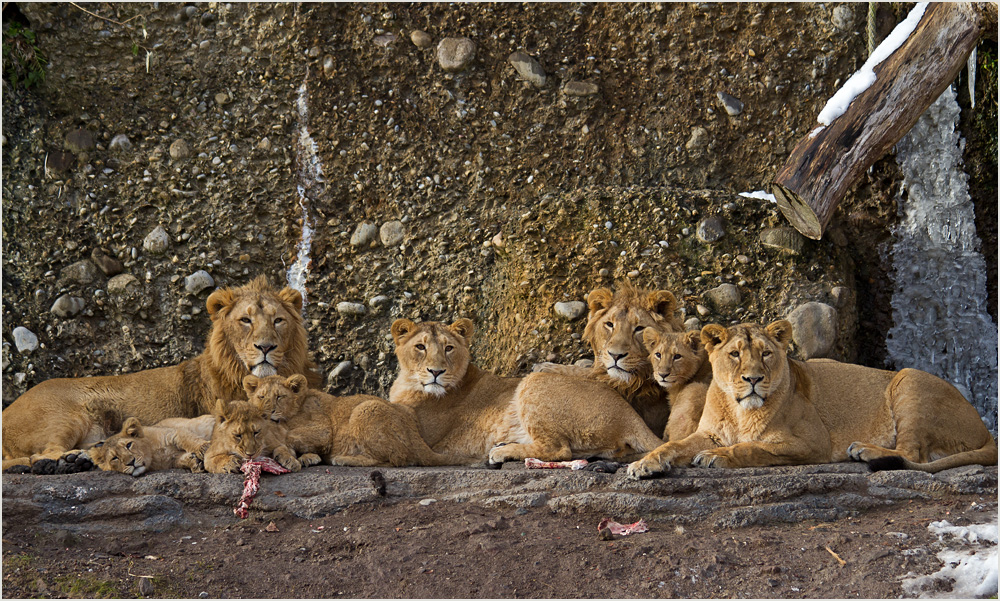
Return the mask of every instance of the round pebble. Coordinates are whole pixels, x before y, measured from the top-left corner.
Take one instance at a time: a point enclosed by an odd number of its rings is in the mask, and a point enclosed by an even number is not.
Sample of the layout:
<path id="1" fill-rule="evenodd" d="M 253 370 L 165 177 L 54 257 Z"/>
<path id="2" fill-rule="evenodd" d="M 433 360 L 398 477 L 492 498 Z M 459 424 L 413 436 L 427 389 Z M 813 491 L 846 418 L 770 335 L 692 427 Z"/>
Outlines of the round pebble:
<path id="1" fill-rule="evenodd" d="M 382 225 L 379 233 L 382 244 L 387 247 L 393 247 L 399 245 L 403 240 L 405 236 L 405 230 L 403 224 L 399 221 L 390 221 Z"/>
<path id="2" fill-rule="evenodd" d="M 421 30 L 414 30 L 410 35 L 410 39 L 415 46 L 422 49 L 431 46 L 433 39 L 431 35 Z"/>
<path id="3" fill-rule="evenodd" d="M 32 353 L 38 346 L 38 339 L 36 335 L 25 327 L 15 327 L 12 333 L 16 347 L 19 353 Z"/>
<path id="4" fill-rule="evenodd" d="M 207 288 L 214 287 L 215 283 L 211 275 L 206 270 L 199 270 L 185 278 L 185 290 L 190 294 L 195 295 Z"/>
<path id="5" fill-rule="evenodd" d="M 700 241 L 704 243 L 714 243 L 721 239 L 725 236 L 725 231 L 723 222 L 721 218 L 714 216 L 703 219 L 699 222 L 697 228 L 697 236 Z"/>
<path id="6" fill-rule="evenodd" d="M 582 317 L 587 312 L 587 306 L 584 302 L 578 301 L 571 301 L 567 302 L 559 302 L 555 303 L 554 308 L 555 313 L 567 321 L 574 321 Z"/>
<path id="7" fill-rule="evenodd" d="M 366 312 L 365 306 L 361 303 L 343 301 L 337 304 L 336 311 L 342 315 L 349 316 L 360 316 L 365 314 Z"/>
<path id="8" fill-rule="evenodd" d="M 475 56 L 476 48 L 476 44 L 471 40 L 467 38 L 445 38 L 439 42 L 437 50 L 437 56 L 439 64 L 444 71 L 449 72 L 458 72 L 463 70 L 470 65 Z"/>
<path id="9" fill-rule="evenodd" d="M 378 230 L 372 223 L 364 222 L 357 226 L 351 237 L 350 242 L 351 246 L 366 246 L 376 239 L 378 235 Z"/>
<path id="10" fill-rule="evenodd" d="M 79 313 L 85 305 L 84 299 L 64 294 L 55 301 L 50 310 L 54 314 L 59 317 L 65 319 L 73 317 Z"/>
<path id="11" fill-rule="evenodd" d="M 162 226 L 158 226 L 146 236 L 143 242 L 143 249 L 150 254 L 157 255 L 164 253 L 170 245 L 170 239 L 168 234 Z"/>
<path id="12" fill-rule="evenodd" d="M 191 156 L 191 151 L 187 142 L 183 139 L 178 139 L 172 143 L 169 149 L 169 153 L 172 159 L 179 160 L 185 159 Z"/>

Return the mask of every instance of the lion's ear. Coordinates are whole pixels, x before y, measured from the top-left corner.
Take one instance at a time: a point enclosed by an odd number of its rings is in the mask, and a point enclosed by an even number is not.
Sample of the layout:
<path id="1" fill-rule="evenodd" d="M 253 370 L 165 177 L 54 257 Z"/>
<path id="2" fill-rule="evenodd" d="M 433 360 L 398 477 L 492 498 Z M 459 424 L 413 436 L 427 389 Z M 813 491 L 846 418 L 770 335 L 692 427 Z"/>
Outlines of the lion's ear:
<path id="1" fill-rule="evenodd" d="M 278 298 L 284 302 L 288 303 L 293 309 L 296 315 L 301 315 L 303 301 L 301 293 L 299 291 L 289 287 L 287 287 L 278 292 Z"/>
<path id="2" fill-rule="evenodd" d="M 703 345 L 700 331 L 692 331 L 686 333 L 684 337 L 684 342 L 693 352 L 697 353 L 701 350 Z"/>
<path id="3" fill-rule="evenodd" d="M 222 399 L 216 399 L 215 405 L 212 410 L 212 414 L 225 421 L 228 408 L 228 403 Z"/>
<path id="4" fill-rule="evenodd" d="M 416 324 L 408 319 L 402 318 L 394 321 L 391 327 L 391 334 L 396 345 L 398 346 L 403 338 L 417 328 Z"/>
<path id="5" fill-rule="evenodd" d="M 206 306 L 209 314 L 213 319 L 219 311 L 232 305 L 236 299 L 231 289 L 216 289 L 206 300 Z"/>
<path id="6" fill-rule="evenodd" d="M 129 417 L 124 423 L 122 433 L 129 437 L 133 437 L 135 438 L 142 437 L 143 433 L 143 429 L 140 421 L 135 417 Z"/>
<path id="7" fill-rule="evenodd" d="M 766 328 L 767 333 L 772 337 L 781 345 L 787 349 L 788 344 L 792 341 L 793 335 L 793 326 L 788 320 L 779 320 L 769 324 Z"/>
<path id="8" fill-rule="evenodd" d="M 666 290 L 658 290 L 649 294 L 647 298 L 647 308 L 654 313 L 660 315 L 669 320 L 673 318 L 677 305 L 676 297 L 670 292 Z"/>
<path id="9" fill-rule="evenodd" d="M 613 293 L 608 288 L 598 288 L 591 291 L 587 297 L 587 301 L 590 313 L 593 313 L 610 307 L 613 301 Z"/>
<path id="10" fill-rule="evenodd" d="M 652 327 L 647 327 L 642 330 L 642 338 L 645 348 L 650 351 L 659 343 L 660 335 L 656 328 Z"/>
<path id="11" fill-rule="evenodd" d="M 469 318 L 460 318 L 449 326 L 450 330 L 465 340 L 467 345 L 471 344 L 471 339 L 475 329 L 474 323 Z"/>
<path id="12" fill-rule="evenodd" d="M 297 394 L 302 391 L 306 390 L 308 387 L 307 379 L 301 374 L 295 374 L 286 379 L 285 386 L 290 389 L 293 394 Z"/>
<path id="13" fill-rule="evenodd" d="M 726 327 L 715 324 L 710 324 L 703 327 L 700 333 L 700 339 L 710 354 L 714 348 L 723 344 L 729 339 L 729 333 Z"/>
<path id="14" fill-rule="evenodd" d="M 258 387 L 260 383 L 259 378 L 252 374 L 247 374 L 244 378 L 242 383 L 245 391 L 248 397 L 252 396 Z"/>

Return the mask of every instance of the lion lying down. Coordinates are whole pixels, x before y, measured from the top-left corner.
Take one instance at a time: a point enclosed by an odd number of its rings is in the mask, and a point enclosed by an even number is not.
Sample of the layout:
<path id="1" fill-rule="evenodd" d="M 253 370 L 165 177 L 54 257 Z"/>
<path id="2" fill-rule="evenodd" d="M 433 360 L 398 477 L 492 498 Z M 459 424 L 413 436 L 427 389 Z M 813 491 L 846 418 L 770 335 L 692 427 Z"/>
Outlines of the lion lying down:
<path id="1" fill-rule="evenodd" d="M 300 293 L 290 287 L 279 290 L 270 287 L 262 276 L 242 287 L 217 289 L 205 301 L 212 323 L 205 349 L 199 356 L 176 365 L 116 376 L 51 379 L 34 386 L 2 411 L 2 450 L 4 471 L 13 466 L 32 465 L 32 471 L 46 472 L 34 464 L 54 466 L 56 460 L 74 449 L 85 449 L 120 430 L 122 422 L 129 417 L 137 417 L 142 424 L 153 424 L 169 417 L 193 417 L 210 413 L 216 399 L 245 399 L 241 379 L 251 373 L 261 376 L 303 374 L 315 384 L 319 384 L 319 377 L 308 357 L 306 335 L 301 318 L 302 299 Z"/>
<path id="2" fill-rule="evenodd" d="M 933 472 L 969 464 L 996 465 L 997 445 L 976 411 L 952 385 L 931 374 L 910 368 L 892 372 L 825 360 L 798 362 L 785 355 L 792 336 L 792 324 L 781 319 L 765 327 L 749 323 L 727 328 L 717 325 L 704 326 L 700 336 L 709 354 L 713 376 L 697 431 L 680 441 L 670 441 L 627 468 L 630 477 L 648 477 L 676 466 L 741 467 L 837 462 L 852 459 L 868 462 L 873 469 L 914 469 Z"/>
<path id="3" fill-rule="evenodd" d="M 215 416 L 209 414 L 196 418 L 169 418 L 151 426 L 143 427 L 137 418 L 128 418 L 120 432 L 91 448 L 88 455 L 100 470 L 115 471 L 137 477 L 147 472 L 176 468 L 188 469 L 193 472 L 204 472 L 204 456 L 209 446 L 216 420 Z"/>
<path id="4" fill-rule="evenodd" d="M 460 319 L 450 325 L 437 322 L 414 323 L 406 318 L 392 323 L 391 332 L 395 342 L 400 372 L 390 391 L 390 400 L 415 412 L 421 436 L 435 451 L 486 459 L 494 466 L 531 457 L 551 461 L 596 457 L 619 460 L 640 456 L 663 443 L 646 425 L 642 419 L 614 389 L 598 381 L 549 373 L 533 373 L 524 378 L 503 378 L 481 370 L 470 362 L 469 347 L 474 329 L 471 320 Z"/>
<path id="5" fill-rule="evenodd" d="M 343 466 L 433 466 L 469 464 L 476 460 L 467 456 L 434 452 L 420 436 L 414 411 L 370 395 L 336 396 L 309 389 L 305 378 L 299 374 L 290 377 L 272 376 L 261 379 L 249 374 L 243 381 L 250 402 L 276 423 L 287 429 L 287 444 L 297 453 L 303 466 L 322 462 Z"/>

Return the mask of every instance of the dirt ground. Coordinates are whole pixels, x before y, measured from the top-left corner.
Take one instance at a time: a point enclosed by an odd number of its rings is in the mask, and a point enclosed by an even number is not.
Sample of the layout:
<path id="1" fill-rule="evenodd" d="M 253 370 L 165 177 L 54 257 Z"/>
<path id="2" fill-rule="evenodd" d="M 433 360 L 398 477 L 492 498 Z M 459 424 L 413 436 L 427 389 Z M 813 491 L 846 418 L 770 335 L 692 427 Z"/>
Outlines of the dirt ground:
<path id="1" fill-rule="evenodd" d="M 281 512 L 252 512 L 249 519 L 215 527 L 179 527 L 160 532 L 132 532 L 113 537 L 40 530 L 37 525 L 3 522 L 3 597 L 140 597 L 270 598 L 363 597 L 457 598 L 633 598 L 895 598 L 903 595 L 901 576 L 931 574 L 942 566 L 934 554 L 939 544 L 927 525 L 943 518 L 956 525 L 982 523 L 996 517 L 996 505 L 977 495 L 961 495 L 942 500 L 913 500 L 828 523 L 814 521 L 749 528 L 716 529 L 706 524 L 651 520 L 648 532 L 602 540 L 596 526 L 605 515 L 594 513 L 556 514 L 545 508 L 491 510 L 467 503 L 437 502 L 422 506 L 418 501 L 362 503 L 330 516 L 306 521 Z"/>

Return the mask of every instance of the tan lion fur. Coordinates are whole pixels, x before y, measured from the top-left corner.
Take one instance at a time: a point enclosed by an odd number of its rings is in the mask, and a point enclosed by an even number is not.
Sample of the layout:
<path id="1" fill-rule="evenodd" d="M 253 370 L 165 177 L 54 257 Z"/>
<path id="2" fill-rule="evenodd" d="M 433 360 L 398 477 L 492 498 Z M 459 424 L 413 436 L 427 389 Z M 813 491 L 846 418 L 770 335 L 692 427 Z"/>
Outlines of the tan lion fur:
<path id="1" fill-rule="evenodd" d="M 536 365 L 536 371 L 591 378 L 615 389 L 642 417 L 649 428 L 655 432 L 663 432 L 668 419 L 669 409 L 665 391 L 661 390 L 653 380 L 647 350 L 644 346 L 641 333 L 644 329 L 656 326 L 665 331 L 682 332 L 684 327 L 675 314 L 677 304 L 674 295 L 666 290 L 649 291 L 626 282 L 618 285 L 615 293 L 606 288 L 596 288 L 587 297 L 589 312 L 583 338 L 590 346 L 594 354 L 594 363 L 591 369 L 547 363 Z"/>
<path id="2" fill-rule="evenodd" d="M 469 350 L 474 328 L 470 319 L 460 319 L 450 325 L 437 322 L 415 323 L 407 319 L 400 319 L 392 324 L 391 332 L 396 344 L 399 372 L 390 392 L 390 401 L 415 410 L 421 436 L 435 451 L 488 459 L 494 465 L 531 457 L 547 460 L 566 460 L 575 457 L 601 457 L 620 460 L 647 452 L 662 442 L 613 389 L 597 381 L 548 373 L 533 373 L 524 378 L 503 378 L 482 370 L 471 362 Z"/>
<path id="3" fill-rule="evenodd" d="M 696 430 L 700 421 L 706 397 L 712 378 L 712 369 L 699 331 L 680 333 L 664 331 L 657 327 L 650 327 L 643 331 L 644 345 L 648 348 L 653 380 L 668 393 L 670 411 L 663 437 L 664 441 L 676 441 L 685 438 Z"/>
<path id="4" fill-rule="evenodd" d="M 90 459 L 100 470 L 121 472 L 136 477 L 148 472 L 174 468 L 181 468 L 196 472 L 204 472 L 203 460 L 210 443 L 215 423 L 215 416 L 208 414 L 197 418 L 169 418 L 151 426 L 142 426 L 136 417 L 126 419 L 121 432 L 96 445 L 89 450 Z"/>
<path id="5" fill-rule="evenodd" d="M 782 319 L 765 327 L 748 323 L 728 328 L 712 324 L 702 329 L 702 340 L 708 351 L 714 374 L 698 431 L 681 441 L 667 443 L 628 468 L 630 477 L 646 477 L 674 466 L 691 464 L 702 467 L 742 467 L 860 460 L 872 463 L 896 459 L 901 467 L 932 472 L 968 464 L 994 465 L 997 461 L 997 445 L 976 411 L 952 385 L 926 372 L 910 369 L 894 372 L 824 360 L 801 362 L 787 358 L 787 346 L 792 337 L 792 325 Z"/>
<path id="6" fill-rule="evenodd" d="M 142 424 L 153 424 L 168 417 L 195 417 L 210 412 L 215 399 L 243 399 L 242 378 L 253 370 L 264 376 L 274 372 L 281 375 L 304 374 L 316 385 L 320 379 L 307 355 L 306 333 L 301 321 L 302 297 L 292 288 L 277 290 L 270 287 L 262 276 L 242 287 L 218 289 L 209 296 L 206 303 L 212 324 L 204 352 L 175 366 L 152 369 L 125 375 L 50 379 L 28 390 L 2 412 L 3 469 L 16 465 L 29 465 L 40 459 L 56 459 L 73 449 L 84 449 L 117 432 L 126 418 L 137 417 Z M 272 345 L 277 347 L 265 354 L 261 351 Z"/>
<path id="7" fill-rule="evenodd" d="M 210 445 L 205 453 L 204 460 L 205 469 L 212 473 L 240 473 L 242 464 L 249 459 L 257 459 L 263 457 L 271 457 L 282 466 L 292 471 L 300 471 L 301 465 L 294 453 L 286 444 L 287 429 L 271 421 L 265 412 L 246 401 L 224 401 L 219 399 L 213 412 L 216 421 Z"/>
<path id="8" fill-rule="evenodd" d="M 460 465 L 472 462 L 472 458 L 440 454 L 433 451 L 420 436 L 415 415 L 410 409 L 370 395 L 335 396 L 309 388 L 304 376 L 258 378 L 250 374 L 243 381 L 249 401 L 269 415 L 271 420 L 283 424 L 288 430 L 287 440 L 304 466 L 318 463 L 320 458 L 331 465 L 369 467 L 374 466 L 427 466 Z"/>

